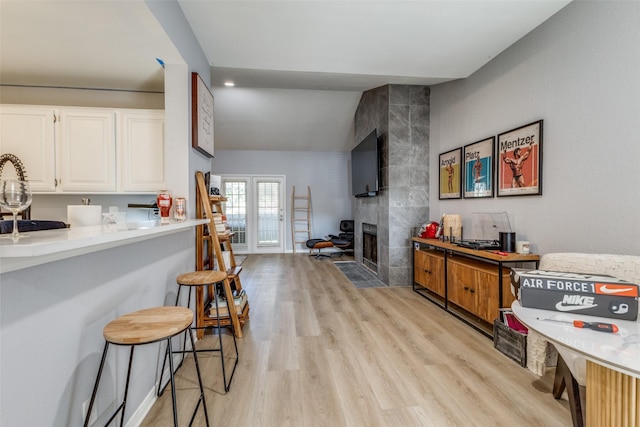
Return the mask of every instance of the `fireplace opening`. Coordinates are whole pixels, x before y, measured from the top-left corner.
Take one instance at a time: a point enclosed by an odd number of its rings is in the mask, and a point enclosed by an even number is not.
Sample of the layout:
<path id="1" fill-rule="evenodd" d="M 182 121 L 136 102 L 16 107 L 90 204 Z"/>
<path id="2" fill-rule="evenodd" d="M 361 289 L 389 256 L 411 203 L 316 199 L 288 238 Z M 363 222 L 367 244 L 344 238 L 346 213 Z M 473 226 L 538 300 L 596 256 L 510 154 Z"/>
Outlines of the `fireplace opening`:
<path id="1" fill-rule="evenodd" d="M 377 273 L 377 225 L 371 224 L 363 223 L 363 265 L 368 268 Z"/>

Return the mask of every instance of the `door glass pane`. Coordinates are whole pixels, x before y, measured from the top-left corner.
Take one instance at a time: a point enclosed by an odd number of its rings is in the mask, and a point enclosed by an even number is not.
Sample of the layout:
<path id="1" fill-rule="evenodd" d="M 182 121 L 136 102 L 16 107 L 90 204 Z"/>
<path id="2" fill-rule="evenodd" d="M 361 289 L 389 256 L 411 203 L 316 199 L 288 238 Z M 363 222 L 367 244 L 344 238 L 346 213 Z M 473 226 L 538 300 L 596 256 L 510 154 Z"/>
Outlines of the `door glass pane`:
<path id="1" fill-rule="evenodd" d="M 257 214 L 258 219 L 257 228 L 257 241 L 259 246 L 272 246 L 279 245 L 279 213 L 280 209 L 279 202 L 280 198 L 278 182 L 266 182 L 262 181 L 257 183 Z"/>
<path id="2" fill-rule="evenodd" d="M 224 209 L 225 214 L 232 233 L 235 233 L 231 241 L 232 244 L 246 244 L 246 215 L 247 199 L 246 195 L 247 183 L 242 181 L 224 181 L 224 194 L 227 199 Z"/>

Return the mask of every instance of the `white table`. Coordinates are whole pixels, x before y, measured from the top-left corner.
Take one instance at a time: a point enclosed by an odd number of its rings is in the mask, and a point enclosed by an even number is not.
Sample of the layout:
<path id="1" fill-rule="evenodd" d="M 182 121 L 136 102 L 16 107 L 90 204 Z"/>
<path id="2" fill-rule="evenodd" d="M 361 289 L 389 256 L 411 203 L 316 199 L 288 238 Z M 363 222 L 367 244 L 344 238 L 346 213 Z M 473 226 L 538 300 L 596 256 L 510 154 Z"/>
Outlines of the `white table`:
<path id="1" fill-rule="evenodd" d="M 600 317 L 578 315 L 523 307 L 517 301 L 512 304 L 513 312 L 521 322 L 553 343 L 569 369 L 580 385 L 587 385 L 586 414 L 587 426 L 640 426 L 640 322 L 626 321 Z M 572 325 L 573 320 L 614 323 L 620 330 L 615 334 L 577 328 Z M 539 319 L 549 319 L 570 322 L 569 324 Z"/>

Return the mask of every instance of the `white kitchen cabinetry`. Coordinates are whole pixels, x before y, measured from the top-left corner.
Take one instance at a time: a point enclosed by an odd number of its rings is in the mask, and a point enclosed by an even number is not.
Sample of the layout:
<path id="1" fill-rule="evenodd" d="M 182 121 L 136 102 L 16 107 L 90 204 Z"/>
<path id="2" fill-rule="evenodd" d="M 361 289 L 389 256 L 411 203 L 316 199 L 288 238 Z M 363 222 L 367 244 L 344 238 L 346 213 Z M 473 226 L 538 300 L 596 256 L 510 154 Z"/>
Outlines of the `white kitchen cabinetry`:
<path id="1" fill-rule="evenodd" d="M 13 154 L 20 159 L 26 170 L 26 177 L 30 182 L 31 189 L 35 192 L 56 192 L 55 147 L 54 141 L 55 125 L 54 107 L 0 105 L 0 154 Z M 6 163 L 2 173 L 2 179 L 17 178 L 17 174 L 13 165 Z"/>
<path id="2" fill-rule="evenodd" d="M 81 193 L 85 194 L 100 193 L 154 193 L 165 186 L 164 129 L 164 111 L 157 110 L 114 109 L 86 107 L 66 107 L 19 105 L 1 105 L 0 110 L 0 154 L 9 153 L 16 155 L 24 164 L 34 193 Z M 14 176 L 13 168 L 4 166 L 3 178 Z"/>
<path id="3" fill-rule="evenodd" d="M 115 114 L 113 110 L 90 108 L 84 109 L 66 108 L 60 110 L 58 132 L 56 136 L 57 147 L 57 166 L 58 186 L 61 192 L 116 192 L 116 151 L 115 128 Z"/>
<path id="4" fill-rule="evenodd" d="M 121 110 L 117 113 L 118 131 L 118 143 L 119 189 L 124 192 L 141 192 L 166 188 L 165 177 L 164 134 L 164 111 L 152 110 Z"/>

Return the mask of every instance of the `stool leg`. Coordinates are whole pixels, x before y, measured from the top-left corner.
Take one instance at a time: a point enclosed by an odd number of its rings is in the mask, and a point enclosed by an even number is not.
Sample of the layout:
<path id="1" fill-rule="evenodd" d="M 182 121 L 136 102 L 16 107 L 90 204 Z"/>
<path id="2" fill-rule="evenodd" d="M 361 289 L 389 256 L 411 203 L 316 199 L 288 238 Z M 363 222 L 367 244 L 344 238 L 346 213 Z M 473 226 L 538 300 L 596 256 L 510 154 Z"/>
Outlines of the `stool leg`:
<path id="1" fill-rule="evenodd" d="M 223 285 L 222 288 L 227 301 L 227 309 L 229 314 L 231 329 L 236 355 L 235 362 L 230 376 L 227 383 L 224 356 L 221 331 L 217 291 L 215 295 L 216 312 L 221 360 L 223 376 L 223 380 L 225 392 L 228 392 L 237 366 L 239 357 L 236 339 L 234 322 L 231 319 L 231 310 L 235 310 L 235 302 L 232 294 L 230 295 L 228 291 L 228 287 L 224 286 L 224 282 L 216 283 L 216 291 L 219 286 Z"/>
<path id="2" fill-rule="evenodd" d="M 93 390 L 92 395 L 86 416 L 85 415 L 84 427 L 88 427 L 89 420 L 97 393 L 98 388 L 103 369 L 105 362 L 109 344 L 107 341 L 105 344 L 97 376 Z"/>
<path id="3" fill-rule="evenodd" d="M 203 385 L 197 356 L 197 352 L 195 348 L 195 342 L 194 342 L 192 330 L 189 328 L 187 331 L 189 335 L 191 341 L 192 347 L 192 352 L 194 357 L 194 361 L 197 374 L 200 391 L 201 395 L 197 405 L 192 416 L 191 420 L 190 425 L 192 424 L 195 418 L 200 402 L 202 402 L 207 427 L 209 426 L 209 422 L 207 409 Z"/>
<path id="4" fill-rule="evenodd" d="M 135 346 L 131 346 L 129 361 L 126 380 L 124 395 L 122 406 L 121 420 L 120 425 L 124 427 L 124 421 L 128 392 L 131 374 L 132 363 L 134 352 Z M 110 424 L 111 420 L 107 421 L 107 425 Z"/>
<path id="5" fill-rule="evenodd" d="M 156 395 L 159 397 L 162 395 L 168 383 L 162 386 L 162 382 L 167 359 L 168 357 L 172 357 L 172 353 L 169 352 L 169 346 L 167 346 L 163 363 L 161 371 L 161 375 L 159 381 Z M 184 355 L 186 351 L 186 330 L 185 335 L 183 341 L 182 356 L 181 360 L 176 369 L 176 370 L 180 368 L 184 360 Z M 175 305 L 178 306 L 179 302 L 180 293 L 183 285 L 179 285 Z M 191 295 L 191 287 L 189 287 L 188 299 L 188 303 L 187 308 L 189 308 Z"/>
<path id="6" fill-rule="evenodd" d="M 126 382 L 123 400 L 106 423 L 105 426 L 109 425 L 121 410 L 121 420 L 120 425 L 124 425 L 124 420 L 129 383 L 130 379 L 132 362 L 134 350 L 135 346 L 131 346 Z M 103 352 L 102 358 L 91 399 L 84 423 L 84 427 L 87 427 L 97 392 L 100 380 L 109 346 L 109 342 L 106 342 Z"/>
<path id="7" fill-rule="evenodd" d="M 173 359 L 170 355 L 169 359 L 170 371 L 170 379 L 172 395 L 172 403 L 173 409 L 174 427 L 178 427 L 177 408 L 177 403 L 175 386 L 174 377 L 173 363 Z M 173 354 L 172 349 L 171 342 L 171 338 L 167 338 L 167 347 L 171 356 Z"/>
<path id="8" fill-rule="evenodd" d="M 219 347 L 223 377 L 223 381 L 225 392 L 228 391 L 228 388 L 226 380 L 226 375 L 224 357 L 224 353 L 222 341 L 220 320 L 219 309 L 219 301 L 218 297 L 219 287 L 220 283 L 215 283 L 214 298 L 216 310 L 217 329 L 219 340 Z M 230 302 L 227 296 L 227 308 L 230 314 L 231 306 L 235 304 L 232 298 Z"/>

